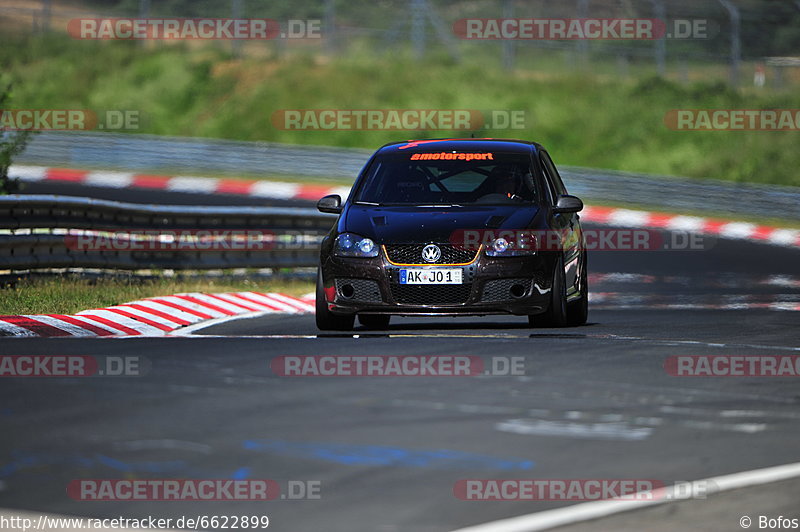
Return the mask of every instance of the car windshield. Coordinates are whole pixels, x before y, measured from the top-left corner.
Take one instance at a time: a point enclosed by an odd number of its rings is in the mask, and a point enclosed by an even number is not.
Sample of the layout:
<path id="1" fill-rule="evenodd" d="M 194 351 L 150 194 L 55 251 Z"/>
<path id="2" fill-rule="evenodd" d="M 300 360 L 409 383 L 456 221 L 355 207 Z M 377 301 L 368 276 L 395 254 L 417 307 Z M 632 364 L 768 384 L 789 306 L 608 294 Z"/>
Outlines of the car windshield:
<path id="1" fill-rule="evenodd" d="M 450 205 L 536 203 L 538 199 L 537 188 L 531 173 L 531 162 L 528 154 L 488 152 L 473 153 L 449 151 L 445 152 L 408 152 L 379 155 L 371 164 L 356 197 L 356 202 L 386 205 Z"/>

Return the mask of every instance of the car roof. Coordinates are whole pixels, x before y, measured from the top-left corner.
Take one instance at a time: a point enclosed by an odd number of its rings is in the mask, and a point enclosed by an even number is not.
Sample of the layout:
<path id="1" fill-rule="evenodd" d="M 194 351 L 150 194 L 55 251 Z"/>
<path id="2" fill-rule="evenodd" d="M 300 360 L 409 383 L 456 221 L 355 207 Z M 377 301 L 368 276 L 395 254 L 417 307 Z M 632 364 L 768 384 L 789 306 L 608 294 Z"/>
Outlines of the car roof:
<path id="1" fill-rule="evenodd" d="M 431 151 L 496 151 L 525 153 L 536 152 L 544 148 L 535 142 L 512 139 L 480 138 L 449 138 L 447 139 L 427 139 L 402 141 L 389 143 L 379 148 L 378 153 L 385 154 L 404 152 Z"/>

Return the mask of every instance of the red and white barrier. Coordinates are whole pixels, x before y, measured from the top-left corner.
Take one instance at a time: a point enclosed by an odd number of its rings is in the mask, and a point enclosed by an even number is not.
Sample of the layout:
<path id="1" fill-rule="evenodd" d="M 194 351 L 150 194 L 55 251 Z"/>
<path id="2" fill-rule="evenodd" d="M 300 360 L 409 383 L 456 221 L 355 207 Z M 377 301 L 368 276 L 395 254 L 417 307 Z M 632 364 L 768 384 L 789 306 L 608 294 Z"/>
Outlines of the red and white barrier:
<path id="1" fill-rule="evenodd" d="M 9 176 L 25 182 L 41 182 L 72 183 L 81 185 L 122 189 L 135 188 L 176 192 L 210 194 L 230 194 L 275 199 L 316 201 L 327 194 L 338 194 L 344 198 L 349 194 L 350 188 L 275 181 L 217 178 L 190 176 L 165 176 L 101 170 L 93 171 L 33 166 L 12 166 L 9 170 Z"/>
<path id="2" fill-rule="evenodd" d="M 32 166 L 11 166 L 9 175 L 24 182 L 56 182 L 115 188 L 132 188 L 191 193 L 243 195 L 261 198 L 316 201 L 327 194 L 338 194 L 345 198 L 349 193 L 349 187 L 335 187 L 276 181 L 213 178 L 190 176 L 165 176 L 109 171 L 92 171 Z M 640 228 L 644 227 L 695 232 L 715 235 L 725 238 L 743 239 L 790 247 L 800 247 L 800 230 L 758 225 L 739 221 L 698 217 L 661 212 L 654 212 L 617 208 L 587 206 L 581 213 L 582 220 L 596 224 Z"/>

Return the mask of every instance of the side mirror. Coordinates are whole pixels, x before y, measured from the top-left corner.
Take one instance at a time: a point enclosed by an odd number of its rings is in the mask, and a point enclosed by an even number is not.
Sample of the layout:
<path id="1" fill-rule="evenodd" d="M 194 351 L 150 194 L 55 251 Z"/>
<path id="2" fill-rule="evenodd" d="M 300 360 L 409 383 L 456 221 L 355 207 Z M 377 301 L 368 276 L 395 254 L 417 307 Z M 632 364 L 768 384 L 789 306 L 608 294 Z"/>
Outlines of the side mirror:
<path id="1" fill-rule="evenodd" d="M 317 202 L 317 208 L 320 212 L 327 213 L 337 214 L 341 213 L 342 209 L 341 202 L 341 196 L 334 194 L 333 195 L 329 195 L 322 198 Z"/>
<path id="2" fill-rule="evenodd" d="M 556 213 L 575 213 L 581 211 L 584 206 L 582 200 L 575 196 L 569 195 L 562 195 L 558 197 L 557 203 L 553 210 Z"/>

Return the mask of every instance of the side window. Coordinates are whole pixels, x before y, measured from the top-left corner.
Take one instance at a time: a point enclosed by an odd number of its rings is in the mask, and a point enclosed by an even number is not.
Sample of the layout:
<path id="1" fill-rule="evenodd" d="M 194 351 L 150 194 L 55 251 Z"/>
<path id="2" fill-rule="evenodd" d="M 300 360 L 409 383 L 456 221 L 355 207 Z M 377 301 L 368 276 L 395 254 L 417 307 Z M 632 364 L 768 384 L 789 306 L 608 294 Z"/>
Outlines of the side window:
<path id="1" fill-rule="evenodd" d="M 555 188 L 554 184 L 554 180 L 552 177 L 552 171 L 549 167 L 545 162 L 544 156 L 542 151 L 542 155 L 540 155 L 539 160 L 543 173 L 544 180 L 546 184 L 548 194 L 550 198 L 550 203 L 554 205 L 558 196 L 558 192 Z"/>
<path id="2" fill-rule="evenodd" d="M 564 195 L 568 193 L 553 162 L 547 153 L 548 152 L 542 151 L 542 159 L 543 165 L 546 169 L 552 181 L 554 187 L 558 195 Z"/>

